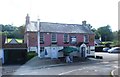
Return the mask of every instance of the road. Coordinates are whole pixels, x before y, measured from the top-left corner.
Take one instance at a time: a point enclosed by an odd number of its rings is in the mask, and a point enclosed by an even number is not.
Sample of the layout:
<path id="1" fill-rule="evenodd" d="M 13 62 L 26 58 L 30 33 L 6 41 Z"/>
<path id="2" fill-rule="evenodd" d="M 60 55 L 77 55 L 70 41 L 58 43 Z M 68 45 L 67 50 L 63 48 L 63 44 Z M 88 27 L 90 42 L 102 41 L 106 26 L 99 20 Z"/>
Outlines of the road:
<path id="1" fill-rule="evenodd" d="M 96 55 L 101 56 L 103 56 L 103 59 L 97 59 L 89 58 L 91 59 L 83 62 L 72 63 L 64 66 L 53 67 L 45 68 L 39 69 L 41 68 L 35 68 L 27 70 L 23 69 L 24 71 L 19 72 L 14 74 L 15 75 L 110 75 L 110 72 L 114 69 L 118 68 L 118 54 L 109 53 L 105 53 L 97 52 Z"/>

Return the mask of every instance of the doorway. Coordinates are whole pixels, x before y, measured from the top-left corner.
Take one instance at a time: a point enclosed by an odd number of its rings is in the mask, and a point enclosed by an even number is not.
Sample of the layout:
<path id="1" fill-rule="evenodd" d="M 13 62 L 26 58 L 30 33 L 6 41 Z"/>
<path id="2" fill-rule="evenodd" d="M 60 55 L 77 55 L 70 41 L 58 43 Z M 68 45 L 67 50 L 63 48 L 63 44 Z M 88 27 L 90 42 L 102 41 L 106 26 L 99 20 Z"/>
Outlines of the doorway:
<path id="1" fill-rule="evenodd" d="M 58 54 L 57 47 L 51 47 L 51 57 L 52 59 L 57 58 L 58 58 Z"/>

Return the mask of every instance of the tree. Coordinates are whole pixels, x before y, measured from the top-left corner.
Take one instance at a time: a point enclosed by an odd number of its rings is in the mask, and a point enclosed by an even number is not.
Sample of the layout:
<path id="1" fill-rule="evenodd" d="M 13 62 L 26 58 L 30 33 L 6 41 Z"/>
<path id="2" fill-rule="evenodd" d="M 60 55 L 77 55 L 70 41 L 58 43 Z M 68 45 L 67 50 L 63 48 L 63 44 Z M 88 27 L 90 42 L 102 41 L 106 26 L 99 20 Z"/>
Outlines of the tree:
<path id="1" fill-rule="evenodd" d="M 1 32 L 2 30 L 2 34 L 6 35 L 8 38 L 22 38 L 23 40 L 24 36 L 25 26 L 23 25 L 19 27 L 14 26 L 12 25 L 8 25 L 10 24 L 6 25 L 0 24 L 0 28 L 2 28 Z"/>
<path id="2" fill-rule="evenodd" d="M 101 27 L 97 29 L 97 32 L 100 34 L 102 41 L 112 41 L 113 37 L 112 31 L 110 26 L 108 24 L 107 26 Z"/>
<path id="3" fill-rule="evenodd" d="M 91 29 L 95 34 L 95 39 L 99 39 L 100 38 L 100 34 L 98 32 L 94 27 L 93 29 Z"/>
<path id="4" fill-rule="evenodd" d="M 23 25 L 19 27 L 18 26 L 18 30 L 21 36 L 21 38 L 24 38 L 25 28 L 25 26 Z"/>
<path id="5" fill-rule="evenodd" d="M 113 40 L 118 40 L 118 31 L 114 31 L 113 34 Z"/>
<path id="6" fill-rule="evenodd" d="M 117 35 L 118 36 L 117 39 L 119 42 L 120 45 L 120 30 L 118 30 Z"/>

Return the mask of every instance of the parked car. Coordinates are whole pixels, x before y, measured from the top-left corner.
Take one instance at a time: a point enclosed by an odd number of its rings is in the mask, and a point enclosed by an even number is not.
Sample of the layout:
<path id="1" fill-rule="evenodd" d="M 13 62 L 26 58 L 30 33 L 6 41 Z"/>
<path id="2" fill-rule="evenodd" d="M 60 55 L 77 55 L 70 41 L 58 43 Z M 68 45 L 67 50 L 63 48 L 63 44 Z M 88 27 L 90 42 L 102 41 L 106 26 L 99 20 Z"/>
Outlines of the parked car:
<path id="1" fill-rule="evenodd" d="M 103 48 L 104 53 L 105 52 L 109 52 L 107 51 L 111 48 L 108 47 L 107 47 Z"/>
<path id="2" fill-rule="evenodd" d="M 120 47 L 114 47 L 110 49 L 107 51 L 110 53 L 120 53 Z"/>

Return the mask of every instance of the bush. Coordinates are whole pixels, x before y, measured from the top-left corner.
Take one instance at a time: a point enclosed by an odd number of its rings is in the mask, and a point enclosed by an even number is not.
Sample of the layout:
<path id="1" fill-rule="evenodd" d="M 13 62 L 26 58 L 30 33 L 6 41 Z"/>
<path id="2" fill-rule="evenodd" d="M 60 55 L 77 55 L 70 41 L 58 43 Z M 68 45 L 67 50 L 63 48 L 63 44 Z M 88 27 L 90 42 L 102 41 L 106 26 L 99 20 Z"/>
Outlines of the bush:
<path id="1" fill-rule="evenodd" d="M 29 60 L 34 57 L 38 55 L 37 54 L 35 51 L 31 51 L 27 53 L 27 60 Z"/>
<path id="2" fill-rule="evenodd" d="M 103 48 L 106 46 L 99 46 L 95 47 L 95 52 L 103 52 Z"/>
<path id="3" fill-rule="evenodd" d="M 109 45 L 113 43 L 114 42 L 108 41 L 104 42 L 101 42 L 100 45 L 104 45 L 109 44 Z"/>

